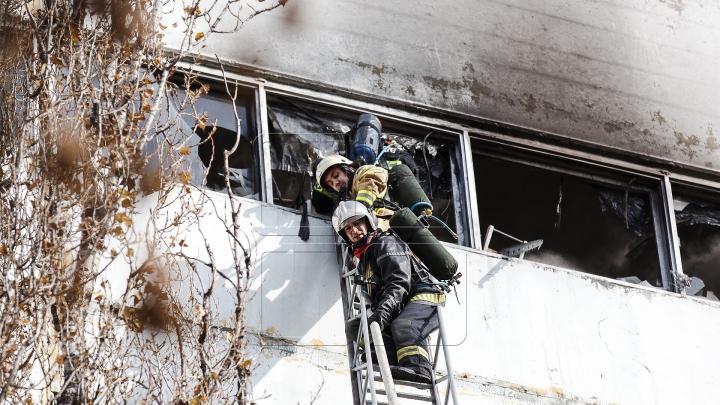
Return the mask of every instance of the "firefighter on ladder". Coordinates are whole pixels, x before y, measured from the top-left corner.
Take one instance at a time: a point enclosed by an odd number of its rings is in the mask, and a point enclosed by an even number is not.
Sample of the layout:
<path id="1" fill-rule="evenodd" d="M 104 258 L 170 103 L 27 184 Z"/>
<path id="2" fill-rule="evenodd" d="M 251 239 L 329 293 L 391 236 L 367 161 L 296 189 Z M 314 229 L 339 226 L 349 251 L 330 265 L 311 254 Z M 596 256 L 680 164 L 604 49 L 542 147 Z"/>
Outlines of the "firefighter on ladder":
<path id="1" fill-rule="evenodd" d="M 351 248 L 353 254 L 358 260 L 358 268 L 365 274 L 364 292 L 372 302 L 372 311 L 367 323 L 377 322 L 385 337 L 385 344 L 393 378 L 430 384 L 432 371 L 426 337 L 438 326 L 437 305 L 444 305 L 446 295 L 433 284 L 426 267 L 413 256 L 407 244 L 391 231 L 384 231 L 378 227 L 376 214 L 358 201 L 344 201 L 339 204 L 332 217 L 333 228 Z M 360 321 L 349 324 L 346 331 L 350 336 L 357 336 Z"/>

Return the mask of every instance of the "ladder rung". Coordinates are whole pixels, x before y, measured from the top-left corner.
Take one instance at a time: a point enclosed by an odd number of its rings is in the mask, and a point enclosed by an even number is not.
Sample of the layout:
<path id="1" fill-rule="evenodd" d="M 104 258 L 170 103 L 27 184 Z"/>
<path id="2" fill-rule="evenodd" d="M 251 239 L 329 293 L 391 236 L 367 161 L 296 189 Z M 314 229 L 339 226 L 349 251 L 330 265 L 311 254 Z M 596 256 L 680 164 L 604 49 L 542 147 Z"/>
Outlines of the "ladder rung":
<path id="1" fill-rule="evenodd" d="M 362 363 L 360 364 L 351 370 L 354 372 L 361 370 L 366 370 L 367 368 L 367 363 Z M 380 369 L 378 365 L 377 364 L 373 364 L 373 371 L 379 373 L 380 371 Z"/>
<path id="2" fill-rule="evenodd" d="M 390 404 L 386 402 L 382 402 L 378 401 L 377 404 L 378 405 L 388 405 Z M 372 400 L 366 400 L 366 405 L 373 405 L 373 404 Z"/>
<path id="3" fill-rule="evenodd" d="M 396 393 L 399 398 L 404 398 L 416 400 L 421 401 L 431 402 L 433 401 L 432 397 L 421 395 L 412 394 L 403 392 L 398 392 Z M 380 389 L 376 388 L 376 393 L 382 395 L 386 395 L 386 391 L 384 389 Z M 370 392 L 369 389 L 368 392 Z"/>
<path id="4" fill-rule="evenodd" d="M 357 274 L 357 269 L 354 269 L 354 270 L 347 272 L 341 276 L 344 278 L 346 278 Z"/>
<path id="5" fill-rule="evenodd" d="M 346 324 L 347 324 L 356 320 L 360 318 L 361 316 L 361 314 L 357 314 L 359 315 L 354 316 L 351 318 L 347 320 L 346 319 Z"/>

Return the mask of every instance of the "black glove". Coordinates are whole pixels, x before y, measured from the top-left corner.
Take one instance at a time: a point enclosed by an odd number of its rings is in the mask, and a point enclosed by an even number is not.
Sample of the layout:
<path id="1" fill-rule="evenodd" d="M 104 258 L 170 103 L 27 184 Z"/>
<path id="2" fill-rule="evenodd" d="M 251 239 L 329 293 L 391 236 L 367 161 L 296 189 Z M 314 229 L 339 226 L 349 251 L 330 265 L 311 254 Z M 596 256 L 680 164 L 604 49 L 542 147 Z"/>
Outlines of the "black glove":
<path id="1" fill-rule="evenodd" d="M 390 317 L 394 311 L 395 306 L 394 299 L 388 298 L 381 302 L 376 310 L 372 314 L 368 319 L 368 325 L 373 322 L 377 322 L 381 330 L 384 330 L 387 325 L 389 321 Z"/>
<path id="2" fill-rule="evenodd" d="M 363 166 L 368 164 L 362 156 L 358 156 L 349 166 L 353 168 L 353 169 L 357 169 Z M 373 164 L 375 163 L 373 162 L 372 162 Z"/>
<path id="3" fill-rule="evenodd" d="M 333 199 L 322 193 L 314 190 L 312 190 L 311 195 L 311 201 L 312 205 L 315 209 L 315 212 L 321 215 L 332 215 L 333 211 Z"/>

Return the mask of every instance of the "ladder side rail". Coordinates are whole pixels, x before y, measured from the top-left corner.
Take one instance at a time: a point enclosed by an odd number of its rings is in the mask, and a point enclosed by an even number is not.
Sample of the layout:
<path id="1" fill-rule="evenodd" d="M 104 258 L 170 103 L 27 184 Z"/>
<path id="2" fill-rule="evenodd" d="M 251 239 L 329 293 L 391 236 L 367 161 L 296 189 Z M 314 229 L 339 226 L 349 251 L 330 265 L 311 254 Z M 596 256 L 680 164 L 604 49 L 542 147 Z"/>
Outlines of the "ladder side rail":
<path id="1" fill-rule="evenodd" d="M 352 310 L 352 303 L 348 295 L 347 278 L 342 277 L 344 273 L 346 273 L 349 267 L 348 262 L 348 253 L 338 239 L 340 249 L 343 253 L 342 260 L 342 266 L 340 269 L 340 279 L 341 295 L 344 315 L 348 314 L 348 309 Z M 359 388 L 356 374 L 351 371 L 350 375 L 351 379 L 351 384 L 353 399 L 353 405 L 361 405 L 359 392 Z M 348 359 L 350 370 L 354 368 L 355 348 L 352 338 L 346 335 L 346 342 L 348 353 Z"/>
<path id="2" fill-rule="evenodd" d="M 378 323 L 373 321 L 370 325 L 370 329 L 372 334 L 377 357 L 380 368 L 380 372 L 386 392 L 386 396 L 390 405 L 399 405 L 397 394 L 394 383 L 393 377 L 391 376 L 389 363 L 384 345 L 384 340 L 382 336 L 382 332 Z"/>
<path id="3" fill-rule="evenodd" d="M 367 395 L 369 380 L 367 377 L 363 378 L 363 368 L 367 368 L 367 364 L 363 364 L 360 358 L 361 354 L 360 353 L 361 342 L 364 338 L 362 326 L 360 327 L 353 343 L 354 345 L 355 354 L 352 362 L 351 375 L 355 376 L 357 382 L 359 403 L 365 404 Z M 352 291 L 351 297 L 352 297 L 348 315 L 351 319 L 357 317 L 359 319 L 362 317 L 360 309 L 355 310 L 354 303 L 357 296 L 358 299 L 362 298 L 358 294 L 358 287 L 352 283 L 351 279 L 348 279 L 348 290 Z"/>
<path id="4" fill-rule="evenodd" d="M 368 385 L 371 381 L 367 376 L 363 377 L 363 369 L 368 367 L 360 359 L 360 353 L 361 341 L 365 340 L 369 341 L 363 333 L 363 328 L 359 327 L 357 335 L 353 342 L 354 346 L 354 355 L 351 364 L 351 374 L 355 379 L 358 392 L 357 397 L 361 404 L 365 404 L 368 390 Z M 350 319 L 357 318 L 362 319 L 362 310 L 359 308 L 364 308 L 364 298 L 362 294 L 361 286 L 355 282 L 353 278 L 349 277 L 352 273 L 357 273 L 357 270 L 349 270 L 349 266 L 346 275 L 346 289 L 351 292 L 350 297 L 350 303 L 346 313 L 346 322 Z M 355 308 L 355 302 L 356 298 L 358 303 L 358 308 Z"/>
<path id="5" fill-rule="evenodd" d="M 362 368 L 361 368 L 356 371 L 358 383 L 359 384 L 358 386 L 360 391 L 358 392 L 362 392 L 362 396 L 359 401 L 363 404 L 367 403 L 366 402 L 366 398 L 368 390 L 368 385 L 371 380 L 367 378 L 363 379 L 362 376 L 363 371 Z"/>
<path id="6" fill-rule="evenodd" d="M 437 313 L 440 332 L 440 338 L 442 343 L 443 349 L 443 353 L 445 358 L 447 371 L 448 375 L 448 387 L 451 388 L 447 391 L 452 393 L 453 401 L 453 405 L 459 405 L 455 384 L 451 361 L 449 353 L 449 349 L 447 345 L 445 333 L 444 322 L 442 314 L 441 306 L 437 306 Z M 447 403 L 447 393 L 446 395 L 446 405 Z"/>
<path id="7" fill-rule="evenodd" d="M 430 340 L 428 336 L 428 348 L 430 352 L 430 357 L 434 358 L 433 359 L 432 364 L 432 371 L 431 375 L 432 383 L 431 396 L 433 405 L 441 405 L 440 398 L 439 390 L 438 384 L 443 380 L 441 379 L 438 381 L 436 374 L 437 374 L 437 366 L 439 357 L 440 345 L 439 332 L 438 328 L 438 336 L 434 351 Z"/>
<path id="8" fill-rule="evenodd" d="M 436 371 L 439 358 L 440 348 L 441 339 L 440 338 L 440 332 L 438 327 L 438 336 L 434 354 L 433 357 L 433 371 Z"/>
<path id="9" fill-rule="evenodd" d="M 365 363 L 367 372 L 366 375 L 366 381 L 374 380 L 374 371 L 372 367 L 372 355 L 367 320 L 367 313 L 364 301 L 360 295 L 361 327 L 361 333 L 364 337 L 364 342 L 366 357 Z M 368 384 L 370 388 L 372 403 L 373 405 L 377 405 L 377 399 L 374 382 Z"/>

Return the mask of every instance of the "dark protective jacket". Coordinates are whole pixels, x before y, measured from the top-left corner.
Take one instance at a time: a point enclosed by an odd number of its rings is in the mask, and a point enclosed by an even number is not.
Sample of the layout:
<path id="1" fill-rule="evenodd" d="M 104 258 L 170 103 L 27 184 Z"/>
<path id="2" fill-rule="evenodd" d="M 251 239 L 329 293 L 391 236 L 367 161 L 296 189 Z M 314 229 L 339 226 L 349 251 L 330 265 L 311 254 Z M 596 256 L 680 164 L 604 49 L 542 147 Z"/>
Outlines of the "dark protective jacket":
<path id="1" fill-rule="evenodd" d="M 399 313 L 403 306 L 411 302 L 416 302 L 431 305 L 440 305 L 445 303 L 445 294 L 436 286 L 429 284 L 433 282 L 426 268 L 414 257 L 407 244 L 392 232 L 382 232 L 372 240 L 371 245 L 360 258 L 358 268 L 365 272 L 366 291 L 371 299 L 374 312 L 373 317 L 383 326 L 387 325 L 390 320 Z"/>

